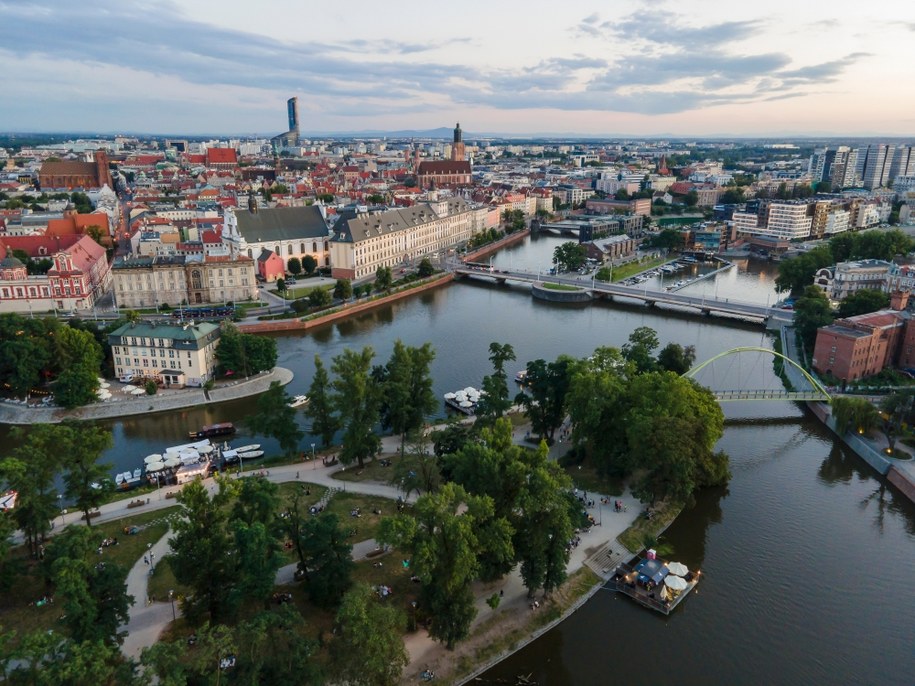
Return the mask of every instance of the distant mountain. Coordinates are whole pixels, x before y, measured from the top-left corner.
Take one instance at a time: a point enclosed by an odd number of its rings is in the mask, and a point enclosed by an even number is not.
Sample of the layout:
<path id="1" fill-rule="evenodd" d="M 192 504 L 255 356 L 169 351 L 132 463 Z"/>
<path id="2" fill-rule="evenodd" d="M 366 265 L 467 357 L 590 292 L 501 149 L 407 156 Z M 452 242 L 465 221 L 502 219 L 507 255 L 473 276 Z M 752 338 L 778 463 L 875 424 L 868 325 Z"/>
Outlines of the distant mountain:
<path id="1" fill-rule="evenodd" d="M 371 138 L 378 138 L 382 137 L 395 138 L 419 138 L 442 139 L 451 139 L 453 136 L 453 129 L 445 127 L 423 130 L 400 130 L 396 131 L 374 130 L 350 131 L 328 132 L 311 132 L 313 133 L 302 132 L 301 136 L 308 137 L 325 137 L 332 136 L 336 137 Z"/>

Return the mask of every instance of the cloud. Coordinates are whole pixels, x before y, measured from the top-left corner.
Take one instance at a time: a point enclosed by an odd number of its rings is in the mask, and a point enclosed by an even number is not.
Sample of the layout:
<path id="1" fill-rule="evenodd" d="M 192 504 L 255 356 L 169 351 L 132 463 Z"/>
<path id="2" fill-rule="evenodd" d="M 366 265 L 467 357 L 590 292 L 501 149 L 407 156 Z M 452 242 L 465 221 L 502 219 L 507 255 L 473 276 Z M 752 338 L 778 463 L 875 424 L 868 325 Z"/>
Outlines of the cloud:
<path id="1" fill-rule="evenodd" d="M 785 52 L 744 53 L 746 41 L 763 33 L 768 24 L 761 20 L 719 22 L 693 26 L 682 16 L 656 10 L 654 4 L 634 15 L 604 19 L 595 11 L 570 28 L 580 41 L 581 51 L 550 54 L 544 45 L 543 57 L 522 66 L 477 66 L 434 59 L 443 46 L 470 43 L 468 38 L 433 41 L 343 38 L 318 42 L 282 41 L 256 33 L 220 27 L 187 18 L 174 0 L 147 0 L 141 4 L 110 0 L 94 0 L 92 13 L 67 0 L 37 0 L 25 8 L 0 0 L 0 52 L 6 64 L 27 64 L 29 60 L 80 66 L 79 72 L 112 73 L 110 67 L 144 76 L 144 82 L 167 84 L 157 95 L 164 101 L 173 94 L 221 92 L 223 109 L 233 92 L 270 103 L 297 93 L 327 116 L 366 116 L 450 109 L 457 105 L 537 109 L 613 111 L 654 115 L 682 112 L 711 106 L 762 101 L 773 98 L 800 97 L 811 84 L 835 82 L 847 68 L 870 55 L 860 52 L 817 64 L 795 66 Z M 0 121 L 13 108 L 0 104 Z"/>

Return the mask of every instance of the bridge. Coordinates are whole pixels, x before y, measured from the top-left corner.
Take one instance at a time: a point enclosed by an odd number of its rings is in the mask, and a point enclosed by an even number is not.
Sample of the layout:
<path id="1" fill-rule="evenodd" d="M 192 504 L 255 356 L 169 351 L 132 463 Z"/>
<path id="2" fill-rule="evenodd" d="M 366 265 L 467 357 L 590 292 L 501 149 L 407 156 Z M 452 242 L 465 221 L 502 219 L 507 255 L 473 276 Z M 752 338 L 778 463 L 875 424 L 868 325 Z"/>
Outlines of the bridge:
<path id="1" fill-rule="evenodd" d="M 756 346 L 742 346 L 725 351 L 692 368 L 682 375 L 686 378 L 695 379 L 697 374 L 719 360 L 733 356 L 738 356 L 742 353 L 758 353 L 771 356 L 794 368 L 809 385 L 809 388 L 789 390 L 783 389 L 748 389 L 710 390 L 719 402 L 725 402 L 743 400 L 773 400 L 806 402 L 811 401 L 829 402 L 831 397 L 827 390 L 809 373 L 789 357 L 772 349 Z"/>
<path id="2" fill-rule="evenodd" d="M 765 322 L 774 317 L 790 320 L 794 313 L 772 307 L 729 299 L 685 294 L 597 281 L 593 278 L 589 281 L 582 281 L 573 276 L 551 275 L 520 270 L 508 270 L 476 265 L 457 264 L 451 268 L 456 276 L 489 279 L 499 282 L 511 281 L 530 283 L 551 283 L 575 287 L 588 292 L 594 297 L 627 300 L 645 303 L 649 306 L 662 305 L 674 306 L 706 315 L 726 316 Z"/>

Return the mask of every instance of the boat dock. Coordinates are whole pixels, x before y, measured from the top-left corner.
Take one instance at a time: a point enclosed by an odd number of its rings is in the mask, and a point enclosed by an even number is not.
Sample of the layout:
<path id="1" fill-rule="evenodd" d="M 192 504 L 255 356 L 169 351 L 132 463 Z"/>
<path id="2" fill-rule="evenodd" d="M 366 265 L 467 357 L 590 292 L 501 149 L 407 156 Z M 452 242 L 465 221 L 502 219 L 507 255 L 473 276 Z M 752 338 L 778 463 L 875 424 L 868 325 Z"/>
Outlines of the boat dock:
<path id="1" fill-rule="evenodd" d="M 444 398 L 445 406 L 469 416 L 473 416 L 477 405 L 483 392 L 472 387 L 468 387 L 455 392 L 444 393 Z"/>
<path id="2" fill-rule="evenodd" d="M 673 575 L 666 571 L 668 563 L 653 559 L 644 559 L 618 565 L 615 572 L 604 587 L 609 590 L 623 593 L 645 607 L 669 616 L 673 611 L 699 583 L 701 572 L 687 571 L 683 577 Z"/>

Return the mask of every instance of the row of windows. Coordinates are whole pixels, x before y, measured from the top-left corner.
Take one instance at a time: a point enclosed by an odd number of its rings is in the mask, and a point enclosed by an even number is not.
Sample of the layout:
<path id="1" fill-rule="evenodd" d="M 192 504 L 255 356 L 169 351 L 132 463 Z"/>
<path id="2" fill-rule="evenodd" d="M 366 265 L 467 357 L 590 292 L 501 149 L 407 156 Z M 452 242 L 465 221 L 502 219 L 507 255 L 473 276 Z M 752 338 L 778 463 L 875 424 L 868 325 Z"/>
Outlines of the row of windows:
<path id="1" fill-rule="evenodd" d="M 172 369 L 182 370 L 181 360 L 169 360 L 168 368 Z M 150 366 L 150 361 L 147 359 L 142 359 L 142 367 L 148 369 Z M 141 365 L 141 361 L 134 357 L 133 362 L 134 368 L 139 368 Z M 121 358 L 115 358 L 115 364 L 120 367 L 121 363 Z M 130 365 L 130 358 L 125 358 L 125 363 Z"/>

